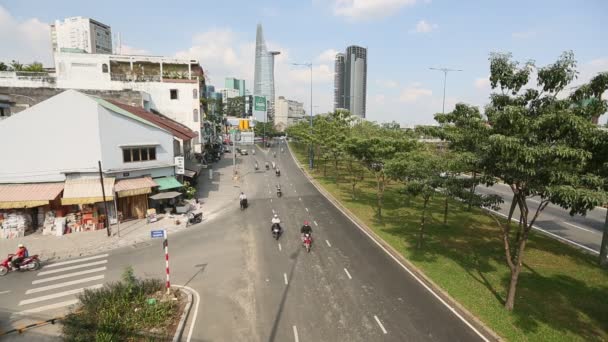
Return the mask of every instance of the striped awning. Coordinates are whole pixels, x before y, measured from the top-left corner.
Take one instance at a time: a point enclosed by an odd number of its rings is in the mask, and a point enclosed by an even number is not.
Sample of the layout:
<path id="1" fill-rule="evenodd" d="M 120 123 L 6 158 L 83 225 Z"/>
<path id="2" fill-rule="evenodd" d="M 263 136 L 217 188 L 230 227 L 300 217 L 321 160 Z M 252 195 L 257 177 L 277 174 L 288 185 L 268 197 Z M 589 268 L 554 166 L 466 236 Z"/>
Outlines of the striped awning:
<path id="1" fill-rule="evenodd" d="M 122 179 L 116 181 L 115 185 L 114 190 L 119 198 L 139 195 L 152 193 L 151 188 L 158 186 L 152 179 L 151 177 L 140 177 L 142 178 Z"/>
<path id="2" fill-rule="evenodd" d="M 71 177 L 69 175 L 65 182 L 64 193 L 62 199 L 62 205 L 91 204 L 99 202 L 103 202 L 103 196 L 100 179 L 101 178 L 93 176 L 81 177 Z M 115 178 L 107 177 L 103 177 L 104 182 L 105 198 L 107 202 L 113 200 L 113 191 L 115 180 Z"/>
<path id="3" fill-rule="evenodd" d="M 29 184 L 0 184 L 0 209 L 30 208 L 49 204 L 49 201 L 56 199 L 64 188 L 64 183 L 31 183 Z"/>

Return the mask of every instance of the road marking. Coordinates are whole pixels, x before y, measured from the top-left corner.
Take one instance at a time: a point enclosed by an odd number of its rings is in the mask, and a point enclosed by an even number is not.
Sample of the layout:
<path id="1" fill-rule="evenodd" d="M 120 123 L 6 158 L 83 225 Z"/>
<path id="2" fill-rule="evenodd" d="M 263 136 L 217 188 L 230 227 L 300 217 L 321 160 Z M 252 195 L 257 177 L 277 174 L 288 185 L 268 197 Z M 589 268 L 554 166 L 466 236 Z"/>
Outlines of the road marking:
<path id="1" fill-rule="evenodd" d="M 300 196 L 299 199 L 300 202 L 302 200 Z"/>
<path id="2" fill-rule="evenodd" d="M 281 252 L 282 248 L 281 243 L 278 243 L 279 252 L 280 250 Z"/>
<path id="3" fill-rule="evenodd" d="M 288 285 L 288 281 L 286 273 L 284 273 L 284 279 L 285 285 Z"/>
<path id="4" fill-rule="evenodd" d="M 64 307 L 77 304 L 80 301 L 77 299 L 73 299 L 71 300 L 65 301 L 52 304 L 38 307 L 30 309 L 15 313 L 14 315 L 25 315 L 33 313 L 38 313 L 43 311 L 55 309 Z"/>
<path id="5" fill-rule="evenodd" d="M 327 239 L 326 242 L 329 247 L 331 247 L 331 245 L 329 241 Z"/>
<path id="6" fill-rule="evenodd" d="M 50 268 L 64 265 L 76 263 L 86 261 L 97 259 L 104 258 L 109 256 L 109 254 L 103 254 L 101 255 L 100 255 L 78 259 L 66 261 L 50 264 L 45 266 L 45 268 Z"/>
<path id="7" fill-rule="evenodd" d="M 377 323 L 380 327 L 384 334 L 387 334 L 387 331 L 386 330 L 379 319 L 375 314 L 374 317 Z"/>
<path id="8" fill-rule="evenodd" d="M 309 212 L 309 209 L 307 208 L 304 209 L 308 212 Z"/>
<path id="9" fill-rule="evenodd" d="M 105 264 L 107 263 L 107 260 L 102 260 L 100 261 L 92 262 L 90 263 L 72 266 L 67 267 L 48 271 L 39 272 L 37 275 L 40 276 L 44 275 L 57 273 L 69 270 L 87 267 L 90 266 Z"/>
<path id="10" fill-rule="evenodd" d="M 30 289 L 25 292 L 26 295 L 45 291 L 49 290 L 73 285 L 92 281 L 96 280 L 100 280 L 104 278 L 104 275 L 99 275 L 97 276 L 89 277 L 61 283 Z"/>
<path id="11" fill-rule="evenodd" d="M 349 279 L 352 279 L 352 277 L 346 268 L 344 268 L 344 270 L 347 275 Z"/>
<path id="12" fill-rule="evenodd" d="M 52 294 L 25 300 L 20 301 L 18 305 L 20 306 L 34 303 L 47 300 L 66 296 L 81 293 L 86 289 L 98 289 L 104 286 L 102 284 L 99 284 L 88 287 L 70 290 Z"/>
<path id="13" fill-rule="evenodd" d="M 42 279 L 33 281 L 32 284 L 37 284 L 67 278 L 77 276 L 87 274 L 98 272 L 108 269 L 104 266 L 105 267 L 101 267 L 88 270 L 71 273 L 52 277 Z"/>
<path id="14" fill-rule="evenodd" d="M 9 290 L 5 290 L 7 291 L 1 291 L 0 294 L 6 294 L 12 292 Z"/>
<path id="15" fill-rule="evenodd" d="M 270 201 L 272 204 L 273 199 L 271 197 Z"/>
<path id="16" fill-rule="evenodd" d="M 275 210 L 273 208 L 272 211 L 273 215 L 275 212 Z"/>
<path id="17" fill-rule="evenodd" d="M 596 231 L 593 231 L 576 225 L 563 221 L 563 223 L 578 229 L 589 232 L 594 233 L 596 233 Z"/>
<path id="18" fill-rule="evenodd" d="M 297 328 L 294 324 L 293 328 L 294 338 L 295 342 L 299 342 L 299 338 Z"/>
<path id="19" fill-rule="evenodd" d="M 193 292 L 195 295 L 197 303 L 196 306 L 192 320 L 192 324 L 190 326 L 189 332 L 187 337 L 186 342 L 190 342 L 192 337 L 193 331 L 196 321 L 200 304 L 200 297 L 199 293 L 190 287 L 186 286 L 177 285 L 173 285 L 171 286 L 185 288 Z"/>
<path id="20" fill-rule="evenodd" d="M 317 222 L 315 221 L 312 222 L 316 225 L 314 226 L 318 226 Z"/>
<path id="21" fill-rule="evenodd" d="M 599 251 L 597 251 L 593 249 L 573 241 L 569 239 L 565 238 L 536 226 L 532 226 L 532 228 L 543 232 L 544 233 L 556 238 L 579 247 L 591 252 L 595 254 L 599 254 Z M 503 217 L 508 218 L 508 216 L 502 213 L 490 209 L 486 209 Z M 511 218 L 511 220 L 515 222 L 519 222 L 519 220 L 515 218 Z"/>

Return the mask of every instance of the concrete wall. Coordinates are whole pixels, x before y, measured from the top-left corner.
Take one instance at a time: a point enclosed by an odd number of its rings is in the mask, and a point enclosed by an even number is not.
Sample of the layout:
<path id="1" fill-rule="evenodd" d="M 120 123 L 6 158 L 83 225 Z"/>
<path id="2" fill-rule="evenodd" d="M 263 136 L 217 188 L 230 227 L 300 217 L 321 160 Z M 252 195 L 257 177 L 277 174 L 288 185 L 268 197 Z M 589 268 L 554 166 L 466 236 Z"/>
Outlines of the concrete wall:
<path id="1" fill-rule="evenodd" d="M 134 170 L 117 172 L 111 173 L 113 172 L 105 172 L 105 174 L 118 179 L 132 178 L 136 178 L 144 176 L 149 176 L 153 178 L 171 176 L 175 176 L 175 167 L 162 167 L 164 168 L 159 168 L 140 170 Z"/>
<path id="2" fill-rule="evenodd" d="M 173 143 L 173 135 L 169 132 L 163 130 L 159 128 L 144 124 L 138 121 L 113 112 L 100 106 L 99 125 L 99 129 L 101 140 L 101 149 L 103 169 L 110 171 L 116 171 L 133 169 L 152 168 L 174 164 Z M 123 145 L 140 146 L 155 146 L 156 150 L 156 160 L 152 161 L 132 162 L 124 163 L 122 149 Z"/>

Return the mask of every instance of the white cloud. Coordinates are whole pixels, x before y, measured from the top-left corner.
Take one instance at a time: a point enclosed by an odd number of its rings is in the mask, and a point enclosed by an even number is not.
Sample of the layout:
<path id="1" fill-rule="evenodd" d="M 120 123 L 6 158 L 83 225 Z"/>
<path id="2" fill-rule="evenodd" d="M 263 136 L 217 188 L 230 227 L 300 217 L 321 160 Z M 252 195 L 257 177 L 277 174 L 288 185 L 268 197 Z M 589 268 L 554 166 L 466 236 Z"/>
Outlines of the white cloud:
<path id="1" fill-rule="evenodd" d="M 36 18 L 32 18 L 25 20 L 20 20 L 12 16 L 5 8 L 0 5 L 0 40 L 2 47 L 0 50 L 0 61 L 10 62 L 12 60 L 17 60 L 24 64 L 28 64 L 34 61 L 42 62 L 46 66 L 52 65 L 52 48 L 50 38 L 50 29 L 48 24 L 42 22 Z"/>
<path id="2" fill-rule="evenodd" d="M 334 4 L 333 9 L 334 15 L 348 18 L 354 20 L 362 20 L 380 18 L 392 15 L 402 8 L 408 6 L 412 6 L 416 4 L 418 0 L 334 0 Z"/>
<path id="3" fill-rule="evenodd" d="M 399 101 L 406 103 L 413 103 L 423 97 L 427 97 L 432 95 L 432 91 L 430 89 L 422 88 L 420 84 L 413 84 L 401 90 L 399 97 Z"/>
<path id="4" fill-rule="evenodd" d="M 318 62 L 333 63 L 335 59 L 335 57 L 338 52 L 337 50 L 333 49 L 328 49 L 324 51 L 317 57 L 317 60 Z"/>
<path id="5" fill-rule="evenodd" d="M 438 29 L 438 25 L 436 24 L 431 24 L 426 21 L 425 19 L 418 21 L 415 28 L 409 32 L 422 33 L 429 33 Z"/>
<path id="6" fill-rule="evenodd" d="M 132 47 L 133 46 L 121 44 L 120 49 L 120 54 L 129 55 L 148 55 L 151 53 L 150 52 L 144 49 Z M 119 51 L 115 52 L 118 53 L 118 52 Z"/>
<path id="7" fill-rule="evenodd" d="M 387 79 L 379 79 L 381 80 L 376 80 L 376 84 L 379 86 L 386 88 L 397 88 L 399 84 L 398 83 L 398 82 L 393 80 Z"/>
<path id="8" fill-rule="evenodd" d="M 482 77 L 475 79 L 474 83 L 474 87 L 477 89 L 482 90 L 489 90 L 490 88 L 490 83 L 489 76 L 485 76 L 487 77 Z"/>
<path id="9" fill-rule="evenodd" d="M 514 39 L 528 39 L 535 38 L 538 34 L 538 32 L 534 30 L 528 30 L 530 31 L 513 32 L 510 36 Z"/>

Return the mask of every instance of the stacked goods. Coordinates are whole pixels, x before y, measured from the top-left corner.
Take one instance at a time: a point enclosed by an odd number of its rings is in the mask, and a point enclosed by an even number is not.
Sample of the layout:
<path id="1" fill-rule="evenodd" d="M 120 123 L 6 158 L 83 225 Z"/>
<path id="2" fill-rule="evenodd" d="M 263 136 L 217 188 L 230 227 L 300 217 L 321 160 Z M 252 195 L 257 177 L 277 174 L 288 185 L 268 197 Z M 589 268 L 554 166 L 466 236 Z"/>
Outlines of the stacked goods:
<path id="1" fill-rule="evenodd" d="M 55 235 L 57 234 L 55 230 L 56 229 L 55 224 L 55 220 L 56 214 L 54 210 L 50 210 L 45 214 L 43 223 L 43 230 L 42 234 L 45 235 Z"/>
<path id="2" fill-rule="evenodd" d="M 45 215 L 43 207 L 38 207 L 37 215 L 37 219 L 36 221 L 38 226 L 36 227 L 38 228 L 43 227 Z"/>
<path id="3" fill-rule="evenodd" d="M 17 211 L 13 211 L 6 215 L 5 213 L 2 223 L 2 227 L 1 234 L 0 238 L 7 239 L 11 239 L 19 237 L 23 237 L 25 233 L 31 231 L 32 227 L 32 219 L 30 215 L 24 212 Z"/>
<path id="4" fill-rule="evenodd" d="M 54 220 L 54 231 L 57 236 L 62 236 L 64 233 L 66 225 L 66 217 L 56 217 Z"/>

